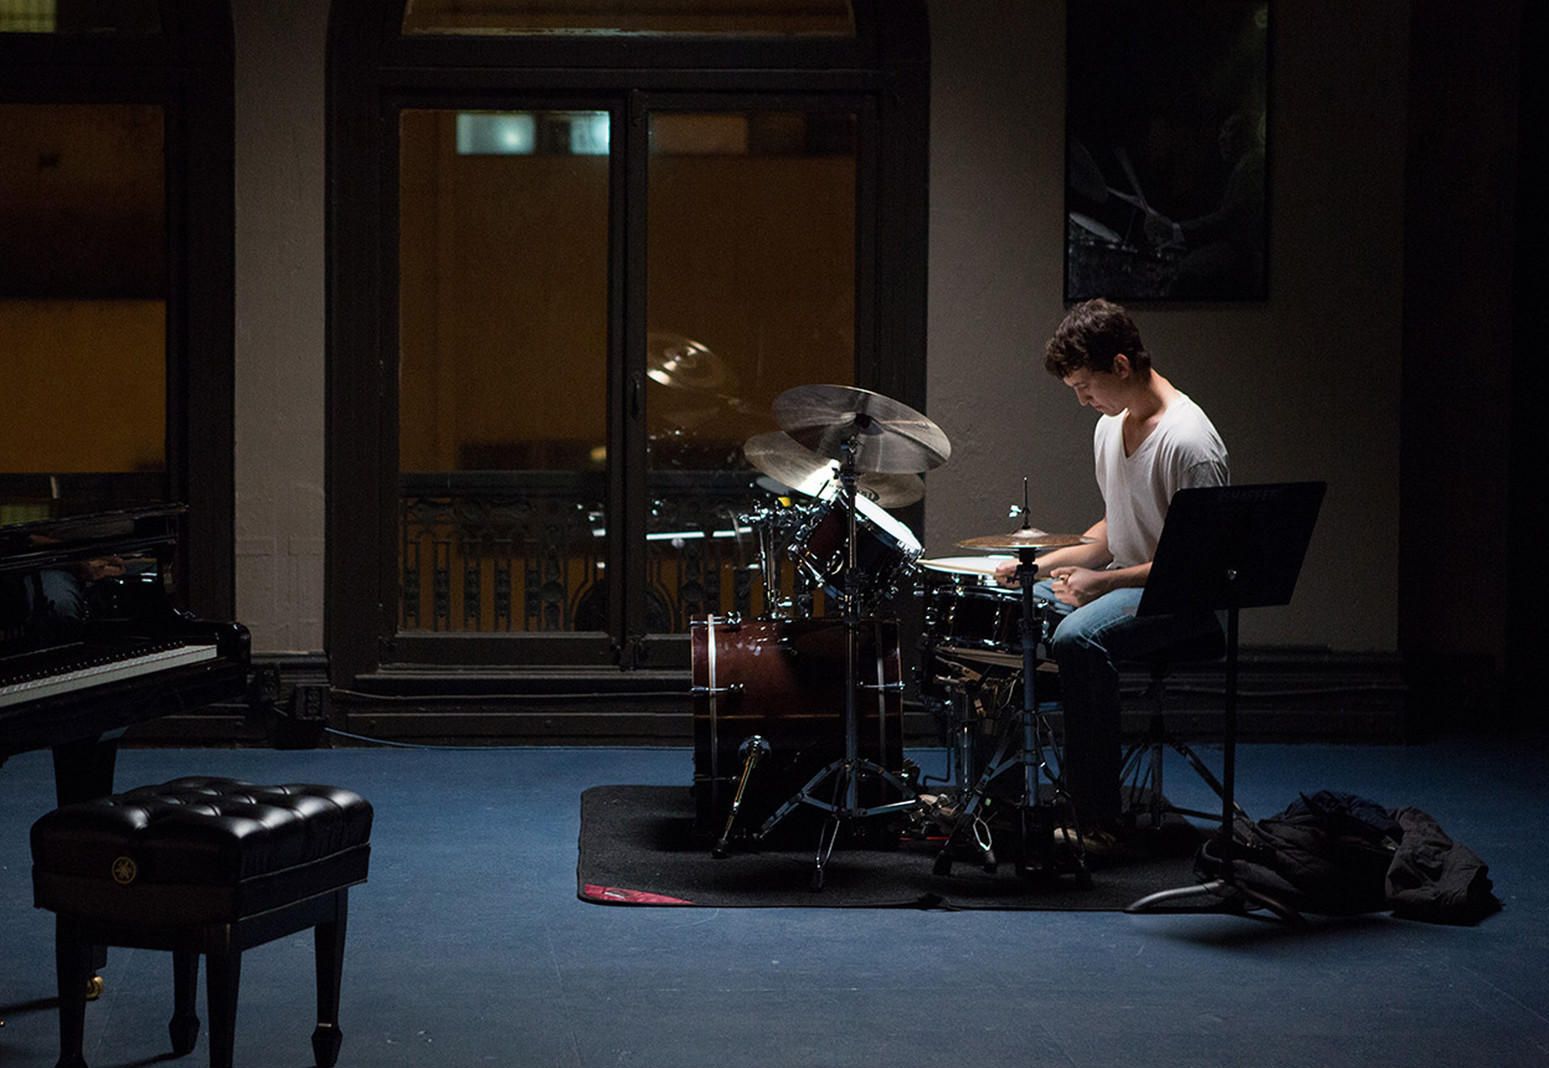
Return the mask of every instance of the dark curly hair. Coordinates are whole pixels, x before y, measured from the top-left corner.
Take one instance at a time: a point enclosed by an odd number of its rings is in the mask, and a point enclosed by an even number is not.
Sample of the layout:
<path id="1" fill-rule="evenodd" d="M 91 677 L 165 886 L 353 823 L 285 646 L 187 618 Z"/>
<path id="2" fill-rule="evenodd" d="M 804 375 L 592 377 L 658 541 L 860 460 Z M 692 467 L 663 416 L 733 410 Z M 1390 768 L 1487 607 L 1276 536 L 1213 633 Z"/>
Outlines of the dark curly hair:
<path id="1" fill-rule="evenodd" d="M 1075 305 L 1066 315 L 1045 347 L 1045 368 L 1061 381 L 1082 369 L 1097 372 L 1112 372 L 1115 355 L 1124 354 L 1138 378 L 1144 381 L 1150 374 L 1150 356 L 1144 347 L 1137 327 L 1123 307 L 1100 297 Z"/>

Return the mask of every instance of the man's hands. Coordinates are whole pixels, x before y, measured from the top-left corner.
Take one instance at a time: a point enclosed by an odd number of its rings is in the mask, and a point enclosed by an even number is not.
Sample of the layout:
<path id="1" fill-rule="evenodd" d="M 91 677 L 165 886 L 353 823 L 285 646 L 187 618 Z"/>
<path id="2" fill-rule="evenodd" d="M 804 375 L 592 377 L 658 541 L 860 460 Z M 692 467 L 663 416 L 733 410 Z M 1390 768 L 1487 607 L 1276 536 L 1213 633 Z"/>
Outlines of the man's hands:
<path id="1" fill-rule="evenodd" d="M 1108 592 L 1111 587 L 1107 578 L 1108 572 L 1093 569 L 1076 567 L 1058 567 L 1051 572 L 1052 587 L 1058 600 L 1063 603 L 1078 607 L 1086 604 Z"/>
<path id="2" fill-rule="evenodd" d="M 1112 587 L 1106 571 L 1074 566 L 1058 566 L 1050 569 L 1049 576 L 1055 596 L 1060 601 L 1076 608 L 1084 605 L 1108 592 Z M 1009 561 L 997 566 L 994 577 L 997 584 L 1007 588 L 1018 588 L 1017 572 L 1018 565 L 1016 561 Z"/>
<path id="3" fill-rule="evenodd" d="M 1143 230 L 1150 243 L 1158 248 L 1175 247 L 1182 247 L 1186 242 L 1181 228 L 1176 222 L 1154 211 L 1148 210 L 1143 223 Z"/>

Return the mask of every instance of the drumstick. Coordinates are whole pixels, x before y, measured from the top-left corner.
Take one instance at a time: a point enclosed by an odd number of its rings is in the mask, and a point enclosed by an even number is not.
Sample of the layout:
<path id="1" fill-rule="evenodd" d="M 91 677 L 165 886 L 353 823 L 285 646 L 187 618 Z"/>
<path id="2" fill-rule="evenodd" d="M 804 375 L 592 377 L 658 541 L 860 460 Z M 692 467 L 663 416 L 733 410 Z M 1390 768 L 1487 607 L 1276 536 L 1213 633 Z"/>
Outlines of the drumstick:
<path id="1" fill-rule="evenodd" d="M 1144 198 L 1125 193 L 1119 190 L 1109 187 L 1108 192 L 1117 199 L 1129 204 L 1134 207 L 1148 211 L 1150 210 L 1144 199 Z"/>
<path id="2" fill-rule="evenodd" d="M 1151 211 L 1140 183 L 1125 149 L 1121 146 L 1116 145 L 1113 150 L 1116 157 L 1130 182 L 1136 196 L 1139 202 L 1138 206 L 1147 212 Z"/>

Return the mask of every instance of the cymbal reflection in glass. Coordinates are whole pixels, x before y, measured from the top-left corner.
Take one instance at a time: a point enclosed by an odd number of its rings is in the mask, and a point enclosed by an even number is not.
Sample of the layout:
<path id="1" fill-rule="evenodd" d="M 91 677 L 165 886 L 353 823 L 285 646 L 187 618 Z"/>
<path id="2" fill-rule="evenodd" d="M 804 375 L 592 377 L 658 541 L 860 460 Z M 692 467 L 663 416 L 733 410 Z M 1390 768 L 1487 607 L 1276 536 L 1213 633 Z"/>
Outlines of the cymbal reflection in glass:
<path id="1" fill-rule="evenodd" d="M 719 391 L 735 389 L 736 376 L 725 361 L 704 344 L 679 334 L 661 331 L 650 331 L 647 336 L 647 377 L 654 383 L 676 389 L 690 390 Z"/>

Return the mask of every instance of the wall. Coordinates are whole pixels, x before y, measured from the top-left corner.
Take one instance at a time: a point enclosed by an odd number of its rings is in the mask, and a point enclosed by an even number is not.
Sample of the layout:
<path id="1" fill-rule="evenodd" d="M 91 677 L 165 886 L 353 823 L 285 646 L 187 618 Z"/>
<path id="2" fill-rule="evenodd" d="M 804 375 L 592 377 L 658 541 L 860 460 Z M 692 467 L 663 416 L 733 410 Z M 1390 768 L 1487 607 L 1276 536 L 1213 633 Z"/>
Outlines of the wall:
<path id="1" fill-rule="evenodd" d="M 1539 394 L 1523 371 L 1540 360 L 1527 350 L 1529 306 L 1513 321 L 1513 274 L 1537 275 L 1542 227 L 1533 227 L 1534 212 L 1517 210 L 1518 188 L 1536 188 L 1518 169 L 1518 146 L 1542 140 L 1531 110 L 1518 131 L 1517 105 L 1521 61 L 1537 40 L 1523 33 L 1523 0 L 1480 0 L 1463 20 L 1445 0 L 1414 0 L 1406 203 L 1403 527 L 1399 556 L 1403 575 L 1442 576 L 1443 602 L 1433 581 L 1407 582 L 1399 598 L 1400 639 L 1417 693 L 1430 695 L 1438 714 L 1478 721 L 1499 711 L 1528 723 L 1533 703 L 1494 708 L 1503 651 L 1522 634 L 1531 642 L 1515 655 L 1537 665 L 1532 617 L 1508 621 L 1508 597 L 1543 601 L 1537 583 L 1544 522 L 1507 504 L 1514 489 L 1544 500 L 1542 489 L 1533 486 L 1536 448 L 1523 437 L 1514 449 L 1512 433 L 1532 434 Z"/>
<path id="2" fill-rule="evenodd" d="M 1330 492 L 1294 605 L 1244 616 L 1244 642 L 1390 651 L 1396 648 L 1402 233 L 1408 4 L 1276 4 L 1271 127 L 1271 297 L 1261 304 L 1153 307 L 1137 316 L 1160 368 L 1211 412 L 1231 448 L 1236 481 L 1326 478 Z M 958 0 L 931 5 L 933 59 L 928 410 L 955 443 L 952 463 L 929 476 L 926 552 L 946 556 L 960 537 L 1010 528 L 1004 506 L 1020 497 L 1023 474 L 1032 478 L 1034 521 L 1051 530 L 1084 527 L 1100 510 L 1090 471 L 1090 417 L 1034 360 L 1062 313 L 1064 8 L 1059 3 Z M 321 649 L 323 452 L 323 56 L 326 4 L 234 0 L 237 48 L 237 440 L 238 610 L 261 651 Z"/>
<path id="3" fill-rule="evenodd" d="M 237 617 L 251 629 L 255 651 L 316 651 L 323 647 L 325 246 L 324 242 L 324 65 L 327 4 L 309 0 L 232 0 L 235 35 L 236 217 L 236 551 Z"/>
<path id="4" fill-rule="evenodd" d="M 1397 613 L 1405 111 L 1408 5 L 1367 4 L 1275 4 L 1270 127 L 1270 299 L 1261 303 L 1138 306 L 1134 314 L 1159 369 L 1206 408 L 1228 444 L 1236 483 L 1322 478 L 1330 488 L 1293 605 L 1243 615 L 1243 642 L 1389 651 L 1397 648 Z M 1010 529 L 1006 505 L 1020 500 L 1023 475 L 1030 479 L 1033 523 L 1051 531 L 1081 531 L 1102 513 L 1091 470 L 1090 433 L 1095 417 L 1042 369 L 1042 345 L 1063 314 L 1064 8 L 1060 3 L 932 3 L 932 135 L 928 410 L 955 444 L 951 462 L 928 477 L 926 554 L 947 556 L 961 537 Z"/>

